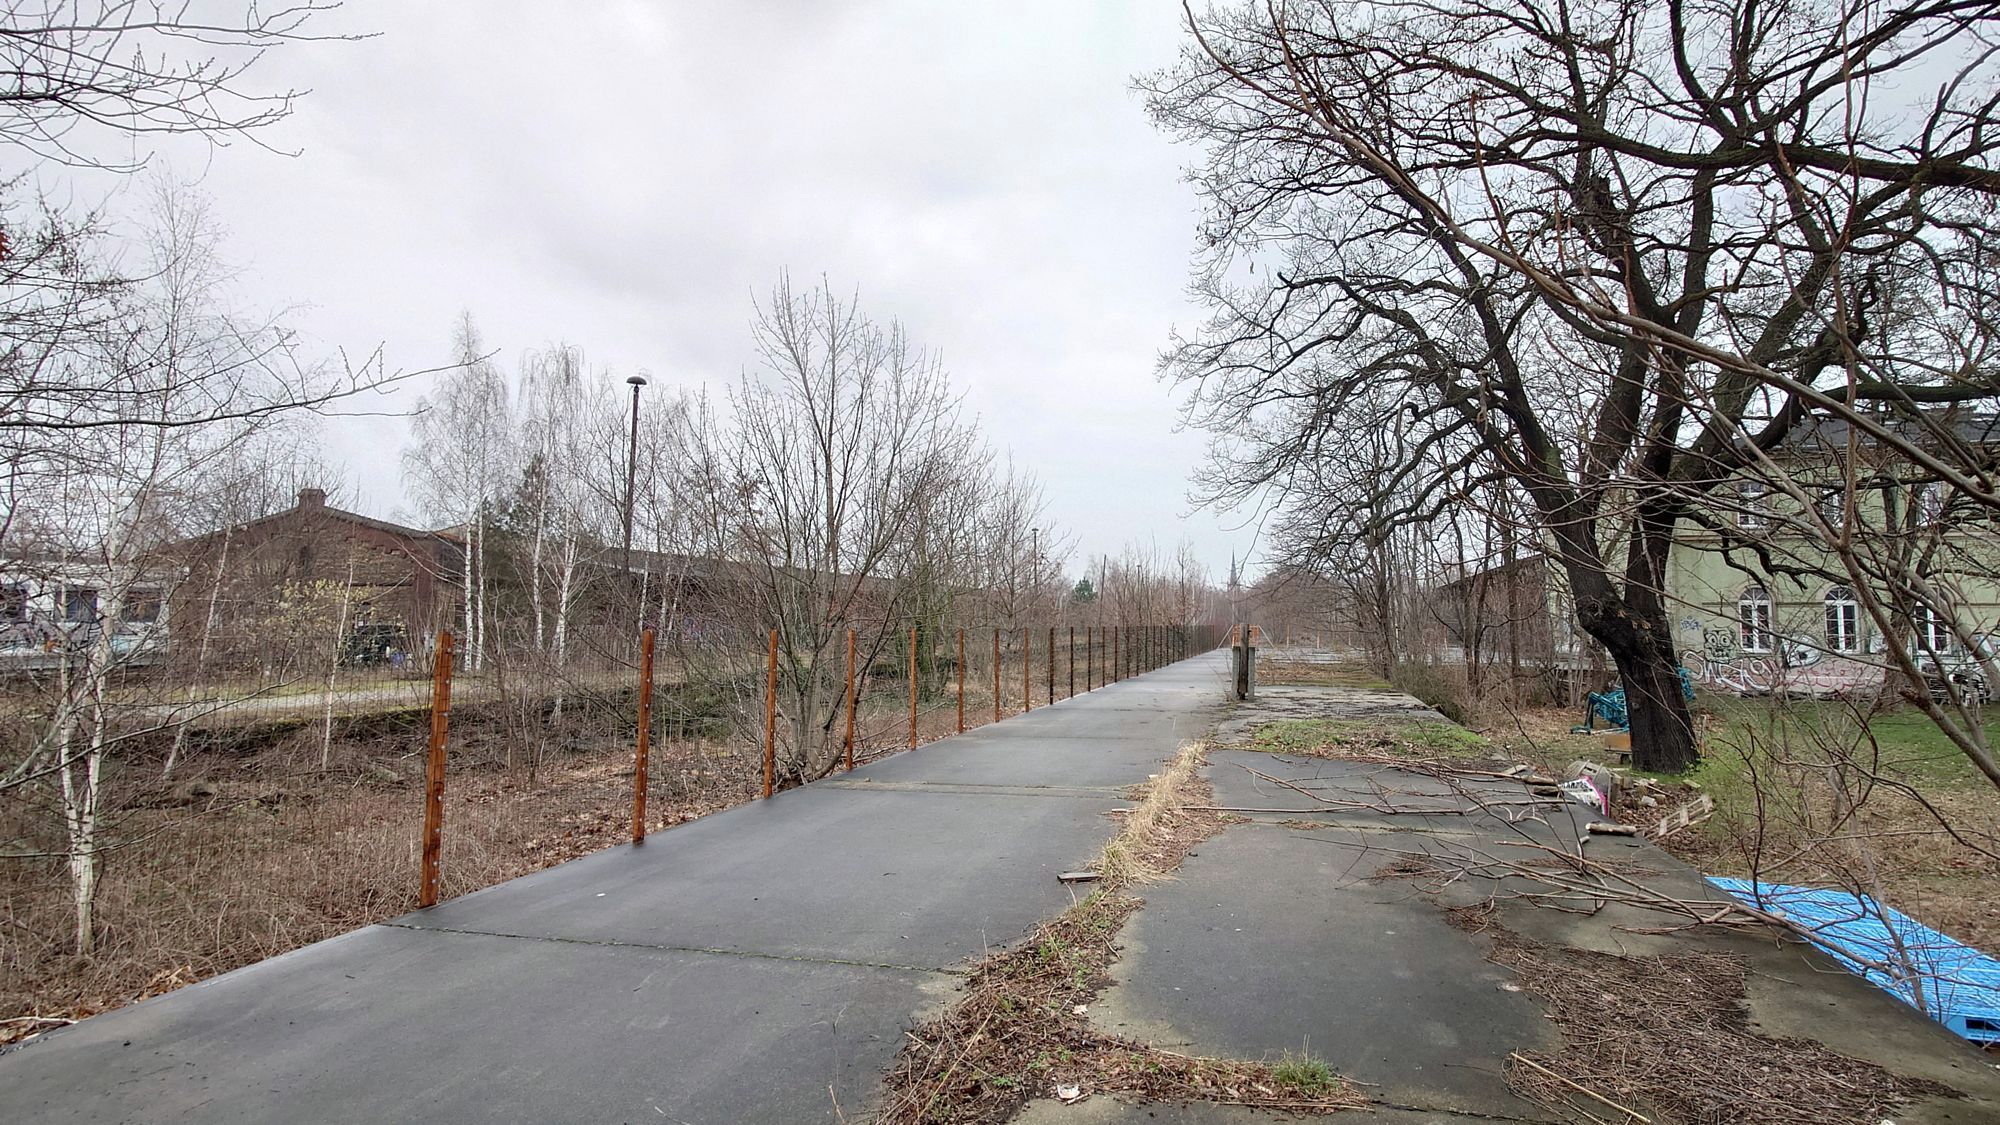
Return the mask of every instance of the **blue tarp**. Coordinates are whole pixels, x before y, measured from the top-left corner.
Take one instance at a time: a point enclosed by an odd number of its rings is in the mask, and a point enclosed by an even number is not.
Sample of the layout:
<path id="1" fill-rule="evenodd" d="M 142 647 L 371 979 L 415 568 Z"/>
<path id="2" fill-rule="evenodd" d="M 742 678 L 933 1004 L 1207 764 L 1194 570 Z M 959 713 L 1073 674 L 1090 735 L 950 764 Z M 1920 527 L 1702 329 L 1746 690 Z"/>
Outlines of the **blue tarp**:
<path id="1" fill-rule="evenodd" d="M 1785 916 L 1811 931 L 1816 944 L 1854 972 L 1908 1004 L 1917 1007 L 1960 1036 L 1980 1044 L 2000 1042 L 2000 961 L 1861 895 L 1845 890 L 1804 887 L 1711 876 L 1707 881 L 1739 900 Z"/>

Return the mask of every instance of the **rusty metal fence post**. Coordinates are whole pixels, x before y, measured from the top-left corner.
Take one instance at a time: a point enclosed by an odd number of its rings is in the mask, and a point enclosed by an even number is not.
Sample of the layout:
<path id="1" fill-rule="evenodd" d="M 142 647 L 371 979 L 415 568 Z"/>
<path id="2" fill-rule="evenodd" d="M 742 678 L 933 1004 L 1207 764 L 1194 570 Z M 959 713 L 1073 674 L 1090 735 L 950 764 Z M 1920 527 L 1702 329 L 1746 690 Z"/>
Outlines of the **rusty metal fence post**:
<path id="1" fill-rule="evenodd" d="M 450 706 L 450 688 L 453 664 L 451 631 L 443 629 L 438 635 L 434 660 L 430 727 L 426 771 L 425 813 L 421 851 L 419 907 L 431 907 L 439 901 L 441 848 L 447 736 Z"/>
<path id="2" fill-rule="evenodd" d="M 1085 688 L 1086 692 L 1093 690 L 1095 644 L 1093 627 L 1086 625 L 1085 640 Z"/>
<path id="3" fill-rule="evenodd" d="M 1056 629 L 1053 625 L 1047 629 L 1047 642 L 1045 648 L 1046 697 L 1050 706 L 1056 701 L 1054 696 L 1055 676 L 1055 645 Z"/>
<path id="4" fill-rule="evenodd" d="M 856 714 L 856 631 L 851 628 L 847 630 L 846 688 L 846 719 L 844 741 L 845 768 L 849 771 L 854 770 L 854 738 Z"/>
<path id="5" fill-rule="evenodd" d="M 993 714 L 995 723 L 1001 721 L 1001 685 L 1001 650 L 999 629 L 995 627 L 993 633 L 992 660 L 993 690 Z"/>
<path id="6" fill-rule="evenodd" d="M 1107 682 L 1115 682 L 1121 678 L 1119 663 L 1119 636 L 1120 630 L 1116 625 L 1110 628 L 1110 658 L 1107 667 Z"/>
<path id="7" fill-rule="evenodd" d="M 912 627 L 909 631 L 908 673 L 909 719 L 908 743 L 909 749 L 915 749 L 918 743 L 918 628 Z"/>
<path id="8" fill-rule="evenodd" d="M 1076 693 L 1076 663 L 1075 659 L 1076 651 L 1076 640 L 1075 629 L 1073 625 L 1068 627 L 1068 697 L 1073 698 Z"/>
<path id="9" fill-rule="evenodd" d="M 1024 626 L 1021 631 L 1022 646 L 1023 698 L 1022 710 L 1024 714 L 1032 710 L 1032 646 L 1030 629 Z"/>
<path id="10" fill-rule="evenodd" d="M 762 795 L 765 800 L 774 795 L 775 770 L 775 732 L 778 642 L 779 634 L 777 628 L 769 631 L 766 695 L 766 724 L 762 782 Z"/>
<path id="11" fill-rule="evenodd" d="M 646 814 L 651 716 L 654 670 L 655 631 L 649 628 L 644 631 L 641 638 L 639 695 L 638 700 L 638 728 L 636 737 L 632 821 L 632 841 L 636 844 L 644 841 L 646 833 Z"/>
<path id="12" fill-rule="evenodd" d="M 957 643 L 957 731 L 962 734 L 965 730 L 965 678 L 966 674 L 965 629 L 961 626 L 958 631 Z"/>

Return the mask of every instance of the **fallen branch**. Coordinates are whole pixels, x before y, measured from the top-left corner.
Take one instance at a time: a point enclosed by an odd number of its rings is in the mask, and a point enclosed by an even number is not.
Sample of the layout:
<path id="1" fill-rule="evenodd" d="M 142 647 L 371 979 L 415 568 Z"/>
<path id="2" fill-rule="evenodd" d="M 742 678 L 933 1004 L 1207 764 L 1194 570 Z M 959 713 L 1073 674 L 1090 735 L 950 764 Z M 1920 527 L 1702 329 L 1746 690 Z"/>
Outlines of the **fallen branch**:
<path id="1" fill-rule="evenodd" d="M 1651 1125 L 1651 1119 L 1630 1108 L 1620 1104 L 1593 1091 L 1572 1080 L 1526 1058 L 1518 1053 L 1510 1052 L 1509 1058 L 1519 1064 L 1524 1065 L 1610 1108 L 1627 1115 L 1628 1120 L 1635 1120 L 1643 1125 Z"/>

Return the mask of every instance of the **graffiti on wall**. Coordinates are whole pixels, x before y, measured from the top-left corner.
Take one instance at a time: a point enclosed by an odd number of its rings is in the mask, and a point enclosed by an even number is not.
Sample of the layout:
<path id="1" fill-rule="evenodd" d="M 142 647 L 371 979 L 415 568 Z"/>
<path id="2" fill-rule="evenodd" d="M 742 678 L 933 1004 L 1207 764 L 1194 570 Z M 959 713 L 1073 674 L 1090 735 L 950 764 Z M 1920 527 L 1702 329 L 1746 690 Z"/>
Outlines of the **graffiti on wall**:
<path id="1" fill-rule="evenodd" d="M 1712 626 L 1701 630 L 1701 645 L 1683 651 L 1681 662 L 1697 685 L 1715 690 L 1754 695 L 1782 693 L 1818 696 L 1834 696 L 1869 693 L 1879 689 L 1884 680 L 1881 667 L 1824 650 L 1824 646 L 1804 633 L 1776 636 L 1769 652 L 1752 652 L 1742 649 L 1739 631 L 1733 626 Z"/>

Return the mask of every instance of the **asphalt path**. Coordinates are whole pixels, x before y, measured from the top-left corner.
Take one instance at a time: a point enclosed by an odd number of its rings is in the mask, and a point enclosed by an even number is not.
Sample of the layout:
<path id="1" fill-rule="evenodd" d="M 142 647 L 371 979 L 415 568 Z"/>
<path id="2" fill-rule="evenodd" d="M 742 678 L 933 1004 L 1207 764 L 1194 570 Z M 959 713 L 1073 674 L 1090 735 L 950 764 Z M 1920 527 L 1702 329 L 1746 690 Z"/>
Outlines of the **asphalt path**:
<path id="1" fill-rule="evenodd" d="M 1113 832 L 1124 789 L 1158 771 L 1184 740 L 1204 734 L 1223 705 L 1226 653 L 1209 653 L 807 786 L 383 923 L 48 1033 L 0 1055 L 0 1122 L 656 1122 L 693 1124 L 859 1120 L 878 1097 L 879 1079 L 919 1015 L 947 1001 L 969 961 L 1013 941 L 1073 900 L 1058 874 L 1092 861 Z"/>

